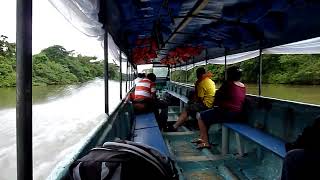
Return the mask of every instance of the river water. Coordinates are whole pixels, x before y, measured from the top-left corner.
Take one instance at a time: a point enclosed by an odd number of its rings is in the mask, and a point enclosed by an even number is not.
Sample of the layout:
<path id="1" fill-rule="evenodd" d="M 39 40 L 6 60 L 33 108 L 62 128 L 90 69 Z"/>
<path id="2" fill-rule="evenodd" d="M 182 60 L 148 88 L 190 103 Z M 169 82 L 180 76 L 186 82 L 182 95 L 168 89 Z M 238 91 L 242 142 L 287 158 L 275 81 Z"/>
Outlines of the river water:
<path id="1" fill-rule="evenodd" d="M 57 163 L 63 159 L 66 155 L 71 152 L 73 147 L 101 121 L 101 117 L 104 113 L 104 83 L 102 79 L 98 79 L 93 81 L 79 85 L 61 86 L 33 87 L 33 137 L 34 179 L 37 180 L 46 178 Z M 0 88 L 0 170 L 0 180 L 11 180 L 16 179 L 16 171 L 15 118 L 15 88 Z M 109 81 L 109 87 L 110 99 L 109 103 L 110 111 L 114 110 L 120 101 L 119 92 L 119 82 Z M 125 82 L 123 88 L 125 89 Z"/>
<path id="2" fill-rule="evenodd" d="M 101 116 L 104 111 L 104 84 L 102 79 L 97 79 L 93 81 L 79 85 L 59 86 L 33 87 L 33 140 L 34 162 L 34 179 L 45 179 L 56 164 L 64 158 L 81 139 L 101 121 Z M 1 171 L 0 176 L 0 180 L 9 180 L 16 179 L 16 157 L 15 134 L 15 88 L 0 88 L 0 167 Z M 320 86 L 302 86 L 280 85 L 263 85 L 262 90 L 262 95 L 267 96 L 316 104 L 320 104 Z M 110 98 L 109 105 L 112 112 L 119 102 L 119 82 L 109 81 L 109 88 Z M 248 93 L 257 94 L 257 86 L 249 84 L 247 87 Z"/>

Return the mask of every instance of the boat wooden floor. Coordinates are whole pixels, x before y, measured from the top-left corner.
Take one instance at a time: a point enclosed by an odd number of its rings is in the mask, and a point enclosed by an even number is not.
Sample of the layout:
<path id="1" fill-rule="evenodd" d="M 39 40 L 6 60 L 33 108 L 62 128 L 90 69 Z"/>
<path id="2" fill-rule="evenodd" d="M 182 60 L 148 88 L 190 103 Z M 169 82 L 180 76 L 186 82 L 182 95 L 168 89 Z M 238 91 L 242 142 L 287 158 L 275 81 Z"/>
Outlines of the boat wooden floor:
<path id="1" fill-rule="evenodd" d="M 247 153 L 244 157 L 240 157 L 234 154 L 221 155 L 219 146 L 213 146 L 209 151 L 208 149 L 198 150 L 195 144 L 190 143 L 193 139 L 199 137 L 199 131 L 195 130 L 190 130 L 184 127 L 183 127 L 177 132 L 163 132 L 163 136 L 172 157 L 176 162 L 176 166 L 179 170 L 181 179 L 196 180 L 220 180 L 225 179 L 229 180 L 244 179 L 274 179 L 274 174 L 280 174 L 281 165 L 275 163 L 278 161 L 272 162 L 276 157 L 269 153 L 264 153 L 262 149 L 263 157 L 257 157 L 257 152 Z M 177 114 L 169 110 L 169 121 L 175 121 Z"/>

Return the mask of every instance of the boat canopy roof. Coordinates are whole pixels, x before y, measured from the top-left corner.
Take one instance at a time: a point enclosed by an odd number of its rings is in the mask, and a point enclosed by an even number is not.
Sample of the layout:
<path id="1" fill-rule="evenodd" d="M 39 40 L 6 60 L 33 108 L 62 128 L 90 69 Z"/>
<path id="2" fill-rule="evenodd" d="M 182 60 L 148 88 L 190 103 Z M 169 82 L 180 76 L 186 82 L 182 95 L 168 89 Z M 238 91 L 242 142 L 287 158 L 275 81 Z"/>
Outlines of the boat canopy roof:
<path id="1" fill-rule="evenodd" d="M 49 0 L 71 23 L 83 32 L 90 36 L 95 36 L 102 40 L 105 30 L 111 35 L 113 44 L 110 48 L 116 47 L 113 51 L 117 53 L 117 48 L 124 52 L 130 62 L 136 65 L 143 64 L 165 64 L 174 67 L 191 64 L 200 64 L 206 61 L 210 63 L 221 64 L 221 59 L 227 54 L 228 64 L 237 62 L 257 56 L 261 48 L 264 53 L 299 53 L 320 53 L 320 39 L 320 24 L 318 18 L 320 14 L 320 1 L 316 0 L 191 0 L 75 0 L 68 1 L 62 0 Z M 288 43 L 303 41 L 295 44 Z"/>

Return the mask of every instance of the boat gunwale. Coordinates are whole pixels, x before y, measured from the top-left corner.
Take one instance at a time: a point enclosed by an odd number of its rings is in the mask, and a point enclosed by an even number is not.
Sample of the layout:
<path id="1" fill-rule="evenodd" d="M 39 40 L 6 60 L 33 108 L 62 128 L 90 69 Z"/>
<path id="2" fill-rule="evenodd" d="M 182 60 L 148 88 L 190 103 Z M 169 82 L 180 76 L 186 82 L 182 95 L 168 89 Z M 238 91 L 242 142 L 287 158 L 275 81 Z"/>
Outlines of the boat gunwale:
<path id="1" fill-rule="evenodd" d="M 247 96 L 259 98 L 270 99 L 268 100 L 278 101 L 286 103 L 293 103 L 299 105 L 314 107 L 320 108 L 320 105 L 309 103 L 302 102 L 298 101 L 282 99 L 273 97 L 265 96 L 261 96 L 253 94 L 248 94 L 250 93 L 246 94 Z M 195 87 L 193 86 L 195 85 L 191 84 L 182 83 L 174 81 L 168 81 L 171 83 L 181 86 L 187 87 L 191 88 L 189 87 Z"/>
<path id="2" fill-rule="evenodd" d="M 47 177 L 46 179 L 48 180 L 57 179 L 63 179 L 68 175 L 68 171 L 71 164 L 81 156 L 84 151 L 90 146 L 94 139 L 100 132 L 104 131 L 106 132 L 102 134 L 108 134 L 111 130 L 111 128 L 108 128 L 111 124 L 115 122 L 116 118 L 118 115 L 120 110 L 124 108 L 127 103 L 129 103 L 128 100 L 129 95 L 133 88 L 127 93 L 125 98 L 121 100 L 112 113 L 108 116 L 108 115 L 103 113 L 96 118 L 105 118 L 93 129 L 83 138 L 77 143 L 74 145 L 73 150 L 67 156 L 57 163 L 50 173 Z M 97 141 L 99 143 L 101 140 L 101 136 Z"/>

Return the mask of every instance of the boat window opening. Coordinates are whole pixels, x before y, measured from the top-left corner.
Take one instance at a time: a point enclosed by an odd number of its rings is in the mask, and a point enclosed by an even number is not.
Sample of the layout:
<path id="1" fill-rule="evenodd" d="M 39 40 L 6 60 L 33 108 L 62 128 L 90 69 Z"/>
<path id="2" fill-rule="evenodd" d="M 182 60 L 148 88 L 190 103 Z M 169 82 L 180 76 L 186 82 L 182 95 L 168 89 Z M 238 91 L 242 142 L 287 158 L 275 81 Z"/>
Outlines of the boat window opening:
<path id="1" fill-rule="evenodd" d="M 154 67 L 153 69 L 153 73 L 158 77 L 162 78 L 167 77 L 168 73 L 168 68 L 166 67 Z"/>

